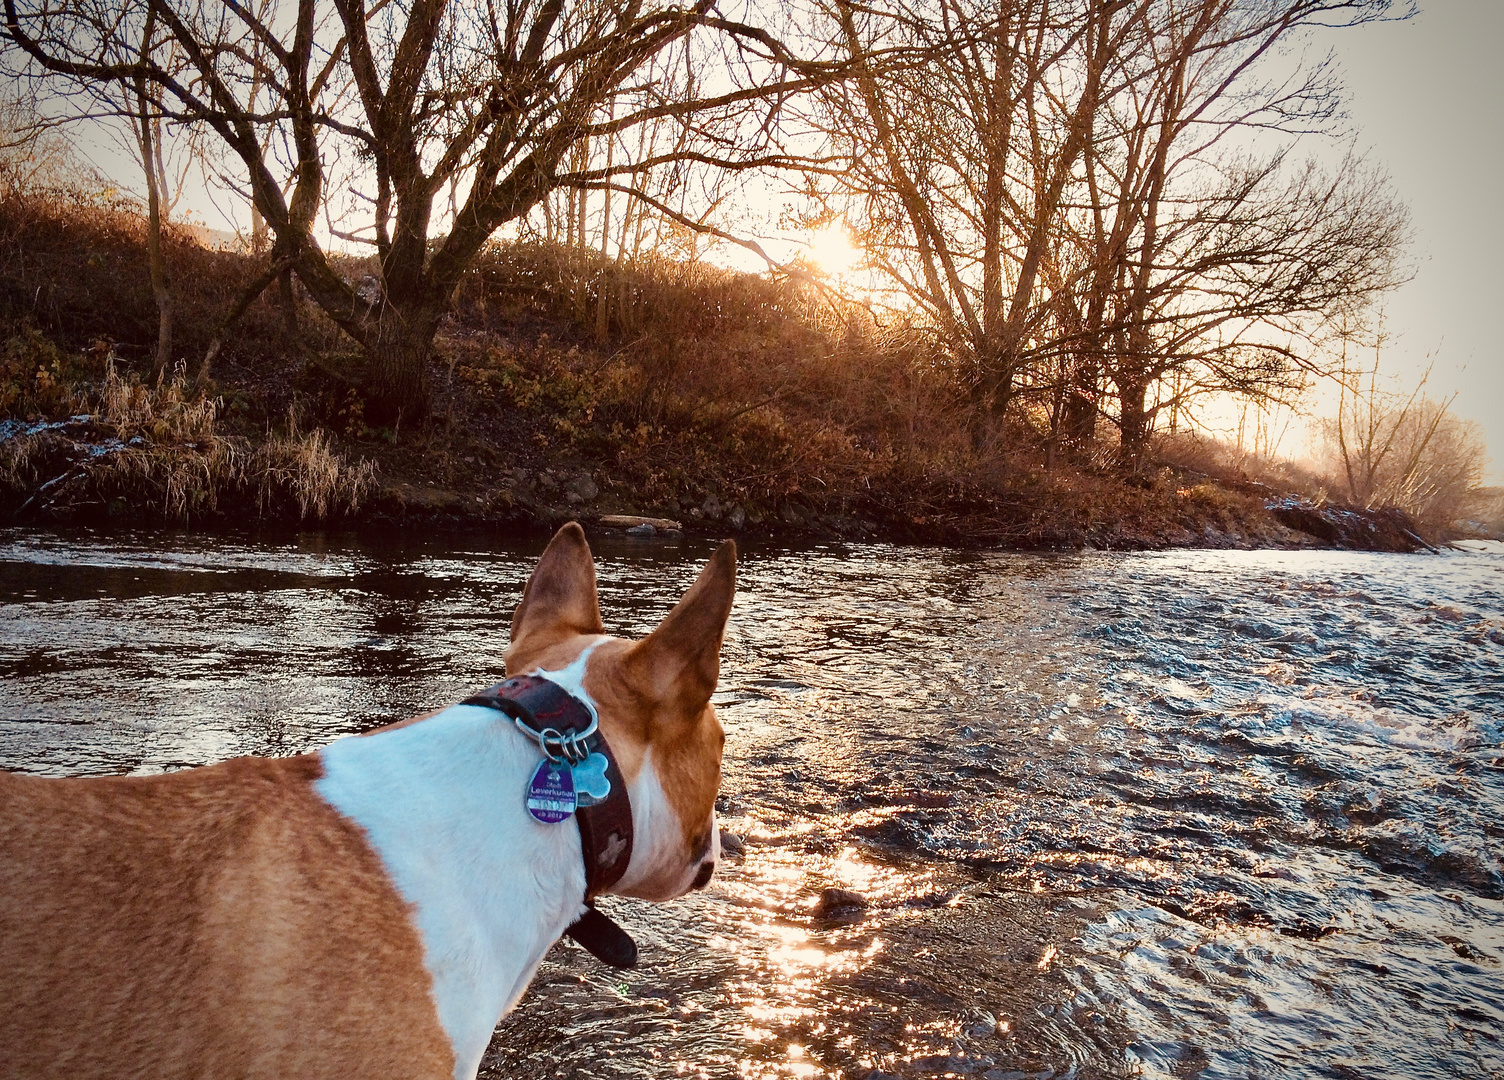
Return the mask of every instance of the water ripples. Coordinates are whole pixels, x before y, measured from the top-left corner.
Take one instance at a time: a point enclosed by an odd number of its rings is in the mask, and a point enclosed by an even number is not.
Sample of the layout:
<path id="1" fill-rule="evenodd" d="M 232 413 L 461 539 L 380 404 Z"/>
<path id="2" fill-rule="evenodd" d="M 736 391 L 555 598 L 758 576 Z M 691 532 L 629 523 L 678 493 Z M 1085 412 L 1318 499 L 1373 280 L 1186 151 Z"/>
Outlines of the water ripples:
<path id="1" fill-rule="evenodd" d="M 1504 1060 L 1504 552 L 1487 550 L 1436 556 L 1242 552 L 1000 556 L 874 546 L 747 552 L 717 698 L 729 735 L 722 819 L 748 842 L 706 892 L 670 906 L 614 905 L 643 947 L 644 966 L 622 976 L 561 942 L 522 1007 L 503 1023 L 486 1062 L 487 1075 L 822 1077 L 974 1075 L 993 1080 L 1074 1076 L 1339 1077 L 1498 1075 Z M 0 540 L 0 765 L 54 775 L 165 770 L 243 753 L 291 753 L 459 698 L 499 672 L 509 616 L 538 547 L 436 539 L 377 543 L 321 534 L 270 541 L 152 535 L 122 538 L 11 532 Z M 606 625 L 633 636 L 649 630 L 691 580 L 708 547 L 599 543 Z M 860 892 L 867 907 L 833 915 L 817 906 L 828 886 Z"/>

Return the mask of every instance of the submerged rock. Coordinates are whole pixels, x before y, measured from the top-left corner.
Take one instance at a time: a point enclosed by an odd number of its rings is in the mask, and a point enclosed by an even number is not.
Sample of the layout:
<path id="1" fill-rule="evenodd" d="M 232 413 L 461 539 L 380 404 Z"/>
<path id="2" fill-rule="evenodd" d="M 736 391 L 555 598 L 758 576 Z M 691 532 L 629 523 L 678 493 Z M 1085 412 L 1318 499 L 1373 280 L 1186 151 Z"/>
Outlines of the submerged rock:
<path id="1" fill-rule="evenodd" d="M 868 906 L 867 900 L 859 894 L 850 890 L 834 887 L 828 887 L 822 890 L 820 897 L 812 911 L 814 918 L 829 918 L 840 915 L 846 916 L 853 915 Z"/>
<path id="2" fill-rule="evenodd" d="M 977 1009 L 972 1012 L 970 1019 L 965 1029 L 965 1033 L 972 1038 L 981 1038 L 991 1036 L 999 1033 L 998 1021 L 992 1013 L 984 1009 Z"/>
<path id="3" fill-rule="evenodd" d="M 644 525 L 650 526 L 654 531 L 668 532 L 682 530 L 680 522 L 669 519 L 627 514 L 611 514 L 600 517 L 597 522 L 601 527 L 631 530 Z"/>

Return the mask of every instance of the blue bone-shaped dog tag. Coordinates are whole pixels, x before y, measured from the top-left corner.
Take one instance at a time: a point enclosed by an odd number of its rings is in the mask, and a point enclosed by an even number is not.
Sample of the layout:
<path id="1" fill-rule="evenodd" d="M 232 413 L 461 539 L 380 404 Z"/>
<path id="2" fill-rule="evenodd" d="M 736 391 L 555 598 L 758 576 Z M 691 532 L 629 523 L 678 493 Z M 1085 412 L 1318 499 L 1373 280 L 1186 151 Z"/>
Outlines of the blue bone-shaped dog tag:
<path id="1" fill-rule="evenodd" d="M 604 801 L 611 793 L 611 784 L 607 775 L 608 759 L 600 753 L 592 753 L 581 763 L 573 767 L 573 784 L 578 805 L 584 807 L 596 805 Z"/>

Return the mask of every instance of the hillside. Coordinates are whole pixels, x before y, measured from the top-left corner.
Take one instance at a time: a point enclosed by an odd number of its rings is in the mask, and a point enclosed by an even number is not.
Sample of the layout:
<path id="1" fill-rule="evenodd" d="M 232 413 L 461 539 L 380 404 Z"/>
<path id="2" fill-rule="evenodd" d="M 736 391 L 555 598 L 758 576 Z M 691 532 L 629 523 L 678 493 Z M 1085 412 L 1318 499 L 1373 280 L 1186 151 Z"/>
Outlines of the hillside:
<path id="1" fill-rule="evenodd" d="M 1161 461 L 1128 476 L 1116 468 L 1110 430 L 1096 451 L 1066 459 L 1026 420 L 991 426 L 970 413 L 956 374 L 922 331 L 877 320 L 808 279 L 778 281 L 651 257 L 626 266 L 588 252 L 536 245 L 495 245 L 459 290 L 429 366 L 434 403 L 427 422 L 401 431 L 366 425 L 358 355 L 311 303 L 282 304 L 274 286 L 246 309 L 207 371 L 202 362 L 243 284 L 265 269 L 266 258 L 201 247 L 187 231 L 174 236 L 167 255 L 176 289 L 178 369 L 156 381 L 150 369 L 157 322 L 145 266 L 144 225 L 128 206 L 102 206 L 65 193 L 0 200 L 0 514 L 10 521 L 169 521 L 247 525 L 346 519 L 372 523 L 481 523 L 504 528 L 548 528 L 563 520 L 637 514 L 677 522 L 687 531 L 790 538 L 848 538 L 1014 547 L 1413 546 L 1408 522 L 1376 541 L 1366 532 L 1334 532 L 1302 495 Z M 375 283 L 371 265 L 349 259 L 340 269 L 353 283 Z"/>

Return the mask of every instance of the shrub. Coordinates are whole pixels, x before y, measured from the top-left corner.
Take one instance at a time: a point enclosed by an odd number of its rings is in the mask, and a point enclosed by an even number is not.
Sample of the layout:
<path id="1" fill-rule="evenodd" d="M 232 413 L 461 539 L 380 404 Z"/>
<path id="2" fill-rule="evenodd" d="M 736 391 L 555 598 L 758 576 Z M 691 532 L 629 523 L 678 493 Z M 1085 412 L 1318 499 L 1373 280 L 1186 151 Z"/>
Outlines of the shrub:
<path id="1" fill-rule="evenodd" d="M 1367 392 L 1345 397 L 1336 416 L 1320 424 L 1320 459 L 1331 487 L 1353 505 L 1368 508 L 1394 505 L 1428 528 L 1445 530 L 1472 511 L 1488 459 L 1480 427 L 1453 414 L 1448 405 L 1415 392 L 1404 402 L 1371 386 Z"/>

